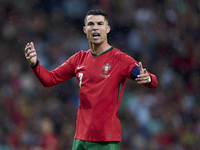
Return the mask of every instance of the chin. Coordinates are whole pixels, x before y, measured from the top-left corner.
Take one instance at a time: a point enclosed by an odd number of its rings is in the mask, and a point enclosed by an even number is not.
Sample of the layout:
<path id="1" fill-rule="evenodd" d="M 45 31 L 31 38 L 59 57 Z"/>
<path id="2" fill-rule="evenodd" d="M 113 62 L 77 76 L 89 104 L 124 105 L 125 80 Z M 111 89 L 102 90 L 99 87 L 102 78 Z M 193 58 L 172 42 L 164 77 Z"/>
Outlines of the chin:
<path id="1" fill-rule="evenodd" d="M 101 44 L 104 43 L 100 40 L 92 40 L 91 43 L 96 44 Z"/>

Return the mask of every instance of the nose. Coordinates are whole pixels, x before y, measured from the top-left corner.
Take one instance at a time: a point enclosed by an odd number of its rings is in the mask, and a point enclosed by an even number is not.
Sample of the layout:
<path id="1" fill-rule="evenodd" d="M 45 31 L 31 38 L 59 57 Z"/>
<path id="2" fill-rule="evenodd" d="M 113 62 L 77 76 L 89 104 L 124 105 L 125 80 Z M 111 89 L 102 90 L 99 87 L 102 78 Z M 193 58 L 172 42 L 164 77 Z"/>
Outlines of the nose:
<path id="1" fill-rule="evenodd" d="M 98 30 L 98 26 L 99 25 L 95 24 L 94 23 L 93 30 Z"/>

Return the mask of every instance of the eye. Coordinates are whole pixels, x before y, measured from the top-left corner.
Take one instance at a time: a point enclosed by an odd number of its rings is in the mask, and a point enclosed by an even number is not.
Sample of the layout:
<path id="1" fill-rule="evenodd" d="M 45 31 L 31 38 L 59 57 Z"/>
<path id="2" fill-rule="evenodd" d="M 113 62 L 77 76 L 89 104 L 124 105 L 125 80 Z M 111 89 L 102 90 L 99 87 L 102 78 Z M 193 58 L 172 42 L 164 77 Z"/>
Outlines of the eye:
<path id="1" fill-rule="evenodd" d="M 98 22 L 98 25 L 103 25 L 105 23 L 103 22 Z"/>
<path id="2" fill-rule="evenodd" d="M 90 26 L 95 24 L 92 22 L 87 22 L 89 23 L 86 25 Z"/>

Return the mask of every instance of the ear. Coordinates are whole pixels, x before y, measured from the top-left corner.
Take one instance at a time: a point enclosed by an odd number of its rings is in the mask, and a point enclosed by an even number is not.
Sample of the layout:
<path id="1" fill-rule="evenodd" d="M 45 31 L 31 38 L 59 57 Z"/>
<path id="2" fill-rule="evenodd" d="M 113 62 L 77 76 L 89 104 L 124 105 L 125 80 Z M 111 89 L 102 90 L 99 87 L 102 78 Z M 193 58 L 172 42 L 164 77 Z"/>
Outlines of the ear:
<path id="1" fill-rule="evenodd" d="M 86 28 L 87 27 L 83 26 L 83 30 L 86 35 Z"/>
<path id="2" fill-rule="evenodd" d="M 111 27 L 109 26 L 107 26 L 107 33 L 109 33 L 111 29 Z"/>

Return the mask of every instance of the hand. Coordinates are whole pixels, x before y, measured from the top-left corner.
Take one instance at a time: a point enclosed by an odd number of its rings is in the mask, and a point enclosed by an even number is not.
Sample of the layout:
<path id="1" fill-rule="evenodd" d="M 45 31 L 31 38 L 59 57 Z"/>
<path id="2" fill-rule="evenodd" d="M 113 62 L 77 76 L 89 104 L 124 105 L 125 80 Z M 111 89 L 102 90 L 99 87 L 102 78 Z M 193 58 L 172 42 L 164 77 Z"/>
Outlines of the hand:
<path id="1" fill-rule="evenodd" d="M 26 58 L 33 67 L 36 63 L 37 61 L 37 54 L 35 49 L 34 46 L 33 42 L 29 43 L 28 42 L 25 48 L 25 56 Z"/>
<path id="2" fill-rule="evenodd" d="M 151 82 L 151 80 L 150 75 L 149 75 L 147 70 L 144 68 L 143 67 L 141 62 L 139 62 L 140 75 L 138 75 L 136 79 L 134 80 L 136 80 L 138 84 L 147 84 Z"/>

